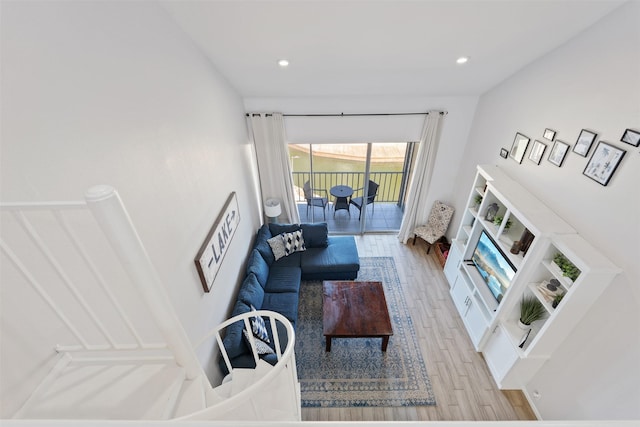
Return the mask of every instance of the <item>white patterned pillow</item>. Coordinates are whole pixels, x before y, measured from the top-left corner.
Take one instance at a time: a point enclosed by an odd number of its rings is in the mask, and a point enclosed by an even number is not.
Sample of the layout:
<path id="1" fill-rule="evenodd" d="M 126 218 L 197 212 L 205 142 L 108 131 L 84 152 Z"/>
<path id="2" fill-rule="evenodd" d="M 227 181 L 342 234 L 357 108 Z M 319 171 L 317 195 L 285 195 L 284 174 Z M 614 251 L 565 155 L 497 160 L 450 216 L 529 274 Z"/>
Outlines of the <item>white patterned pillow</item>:
<path id="1" fill-rule="evenodd" d="M 303 237 L 302 231 L 301 229 L 296 231 L 282 234 L 282 239 L 284 243 L 284 247 L 286 256 L 287 256 L 295 252 L 305 251 L 306 249 Z"/>
<path id="2" fill-rule="evenodd" d="M 286 253 L 283 240 L 282 235 L 278 235 L 267 240 L 268 243 L 271 248 L 273 254 L 276 261 L 285 256 L 286 256 Z"/>
<path id="3" fill-rule="evenodd" d="M 263 354 L 273 354 L 275 353 L 273 349 L 266 343 L 257 338 L 255 340 L 256 349 L 258 354 L 262 355 Z M 251 335 L 249 333 L 246 329 L 243 329 L 243 333 L 248 345 L 250 346 Z"/>
<path id="4" fill-rule="evenodd" d="M 260 340 L 266 343 L 270 342 L 267 329 L 264 320 L 261 316 L 256 316 L 250 319 L 253 335 Z M 251 312 L 256 311 L 255 307 L 251 304 Z"/>

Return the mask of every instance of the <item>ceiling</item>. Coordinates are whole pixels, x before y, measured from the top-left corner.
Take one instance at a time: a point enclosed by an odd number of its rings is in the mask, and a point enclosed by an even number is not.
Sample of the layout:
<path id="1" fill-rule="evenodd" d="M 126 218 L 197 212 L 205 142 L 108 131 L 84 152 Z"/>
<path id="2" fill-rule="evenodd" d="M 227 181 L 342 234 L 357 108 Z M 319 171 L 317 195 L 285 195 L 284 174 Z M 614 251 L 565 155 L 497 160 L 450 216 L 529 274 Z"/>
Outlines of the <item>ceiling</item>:
<path id="1" fill-rule="evenodd" d="M 540 1 L 510 0 L 443 1 L 419 0 L 268 1 L 186 1 L 162 1 L 171 15 L 243 97 L 373 96 L 453 96 L 480 95 L 538 58 L 569 40 L 623 3 L 615 0 L 544 0 Z M 284 57 L 290 61 L 290 66 L 282 70 L 276 62 Z M 466 65 L 457 65 L 455 61 L 460 56 L 471 57 Z"/>

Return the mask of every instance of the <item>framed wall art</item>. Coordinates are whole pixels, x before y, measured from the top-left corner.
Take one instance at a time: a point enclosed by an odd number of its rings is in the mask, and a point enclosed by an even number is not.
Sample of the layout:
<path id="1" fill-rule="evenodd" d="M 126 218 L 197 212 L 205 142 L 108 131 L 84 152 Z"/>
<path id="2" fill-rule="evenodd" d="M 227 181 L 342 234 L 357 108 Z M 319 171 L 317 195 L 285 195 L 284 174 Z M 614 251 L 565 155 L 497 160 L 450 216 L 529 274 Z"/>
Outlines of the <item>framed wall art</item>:
<path id="1" fill-rule="evenodd" d="M 508 157 L 509 152 L 508 151 L 506 148 L 501 148 L 500 152 L 500 156 L 505 159 L 509 158 Z"/>
<path id="2" fill-rule="evenodd" d="M 194 260 L 198 274 L 205 293 L 210 291 L 216 276 L 219 270 L 225 255 L 238 227 L 240 217 L 236 193 L 232 192 L 207 235 Z"/>
<path id="3" fill-rule="evenodd" d="M 556 131 L 546 128 L 542 137 L 550 141 L 554 141 L 555 135 L 556 135 Z"/>
<path id="4" fill-rule="evenodd" d="M 597 146 L 583 173 L 583 174 L 604 186 L 608 184 L 615 171 L 626 153 L 626 151 L 604 142 L 600 141 Z"/>
<path id="5" fill-rule="evenodd" d="M 634 146 L 637 147 L 640 145 L 640 132 L 630 129 L 626 129 L 621 139 L 621 141 Z"/>
<path id="6" fill-rule="evenodd" d="M 521 163 L 524 157 L 525 152 L 530 141 L 530 138 L 520 133 L 516 133 L 511 149 L 509 153 L 509 157 L 513 159 L 519 163 Z"/>
<path id="7" fill-rule="evenodd" d="M 529 155 L 529 160 L 530 160 L 538 165 L 539 165 L 543 156 L 545 149 L 546 151 L 547 145 L 541 142 L 542 141 L 535 140 L 531 151 Z"/>
<path id="8" fill-rule="evenodd" d="M 556 140 L 549 154 L 548 161 L 556 166 L 561 167 L 564 160 L 569 150 L 569 144 L 563 142 L 559 140 Z"/>
<path id="9" fill-rule="evenodd" d="M 573 152 L 585 157 L 587 156 L 590 149 L 597 136 L 597 134 L 593 132 L 583 129 L 580 134 L 578 138 L 576 143 L 573 148 Z"/>

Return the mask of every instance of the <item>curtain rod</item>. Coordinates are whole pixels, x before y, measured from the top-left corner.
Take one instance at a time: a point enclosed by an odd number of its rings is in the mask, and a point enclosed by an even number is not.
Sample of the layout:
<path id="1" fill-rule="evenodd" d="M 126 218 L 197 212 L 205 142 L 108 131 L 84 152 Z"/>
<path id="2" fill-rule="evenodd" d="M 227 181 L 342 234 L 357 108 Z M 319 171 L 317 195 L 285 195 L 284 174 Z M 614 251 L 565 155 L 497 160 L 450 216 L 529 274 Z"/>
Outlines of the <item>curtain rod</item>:
<path id="1" fill-rule="evenodd" d="M 283 114 L 283 117 L 336 117 L 359 116 L 392 116 L 415 115 L 428 115 L 430 112 L 410 112 L 408 113 L 354 113 L 326 114 Z M 262 115 L 259 113 L 247 113 L 246 116 L 248 117 Z M 439 114 L 442 115 L 446 115 L 449 113 L 445 111 L 440 111 Z M 273 115 L 267 112 L 266 116 L 271 116 Z"/>

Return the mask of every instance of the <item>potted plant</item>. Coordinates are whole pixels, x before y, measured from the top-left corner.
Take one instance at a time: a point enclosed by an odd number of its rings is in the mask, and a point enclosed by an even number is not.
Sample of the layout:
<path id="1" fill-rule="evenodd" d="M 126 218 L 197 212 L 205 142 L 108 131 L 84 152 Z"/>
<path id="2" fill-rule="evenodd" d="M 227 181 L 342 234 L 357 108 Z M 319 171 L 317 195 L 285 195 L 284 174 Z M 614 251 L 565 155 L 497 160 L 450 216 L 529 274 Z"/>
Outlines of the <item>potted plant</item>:
<path id="1" fill-rule="evenodd" d="M 562 293 L 554 296 L 552 303 L 552 306 L 555 310 L 563 298 L 565 294 L 566 293 Z"/>
<path id="2" fill-rule="evenodd" d="M 493 221 L 494 225 L 498 226 L 498 227 L 502 224 L 504 217 L 502 216 L 496 216 Z M 509 219 L 508 219 L 505 225 L 504 229 L 507 230 L 511 227 L 512 223 L 513 222 Z"/>
<path id="3" fill-rule="evenodd" d="M 527 297 L 523 296 L 520 307 L 520 319 L 519 317 L 520 326 L 524 329 L 528 328 L 535 321 L 541 319 L 546 315 L 546 311 L 542 303 L 535 297 L 535 296 L 531 295 Z"/>
<path id="4" fill-rule="evenodd" d="M 563 276 L 568 277 L 571 281 L 575 281 L 581 272 L 578 268 L 561 253 L 558 253 L 554 256 L 553 261 L 559 268 L 562 272 Z"/>
<path id="5" fill-rule="evenodd" d="M 483 196 L 478 194 L 478 195 L 475 196 L 474 201 L 476 207 L 480 205 L 482 203 L 483 197 Z"/>

